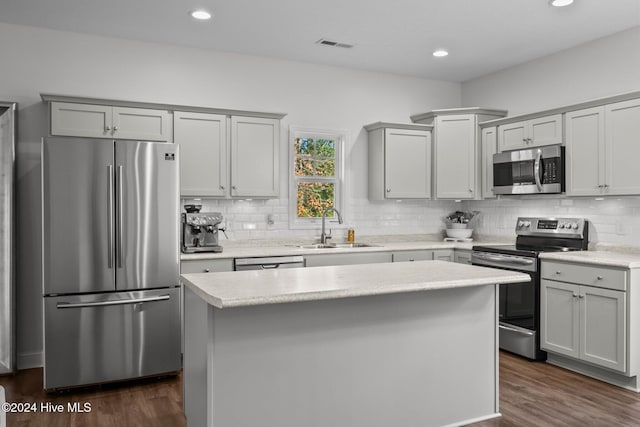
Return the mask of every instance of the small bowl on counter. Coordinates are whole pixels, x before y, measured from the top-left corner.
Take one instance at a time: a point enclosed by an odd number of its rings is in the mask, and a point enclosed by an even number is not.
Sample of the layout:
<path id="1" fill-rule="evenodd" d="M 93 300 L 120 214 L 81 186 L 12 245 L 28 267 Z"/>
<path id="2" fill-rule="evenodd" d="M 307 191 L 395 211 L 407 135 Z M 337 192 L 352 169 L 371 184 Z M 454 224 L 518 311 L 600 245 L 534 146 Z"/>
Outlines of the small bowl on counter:
<path id="1" fill-rule="evenodd" d="M 451 238 L 464 239 L 471 238 L 473 231 L 473 229 L 467 228 L 459 228 L 453 227 L 455 228 L 447 228 L 446 231 L 447 237 Z M 463 226 L 466 224 L 458 224 Z M 449 224 L 452 225 L 457 225 L 455 224 Z"/>

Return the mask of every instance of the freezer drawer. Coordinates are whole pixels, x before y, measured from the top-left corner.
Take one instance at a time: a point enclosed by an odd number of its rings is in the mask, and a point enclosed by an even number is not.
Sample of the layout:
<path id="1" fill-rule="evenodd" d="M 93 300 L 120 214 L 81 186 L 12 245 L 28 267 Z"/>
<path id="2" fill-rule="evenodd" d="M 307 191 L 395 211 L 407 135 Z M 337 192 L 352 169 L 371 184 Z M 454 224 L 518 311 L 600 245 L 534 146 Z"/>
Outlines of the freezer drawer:
<path id="1" fill-rule="evenodd" d="M 44 297 L 45 319 L 45 343 L 44 388 L 48 390 L 90 384 L 107 382 L 179 371 L 181 367 L 180 314 L 179 287 L 153 290 L 67 296 Z"/>

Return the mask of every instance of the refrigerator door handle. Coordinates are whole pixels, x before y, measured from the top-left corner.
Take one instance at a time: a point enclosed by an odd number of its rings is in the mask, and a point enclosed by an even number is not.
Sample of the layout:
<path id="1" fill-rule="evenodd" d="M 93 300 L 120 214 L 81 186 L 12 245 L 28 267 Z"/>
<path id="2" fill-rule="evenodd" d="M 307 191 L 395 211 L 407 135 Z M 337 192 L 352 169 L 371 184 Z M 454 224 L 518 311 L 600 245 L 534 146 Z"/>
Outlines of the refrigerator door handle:
<path id="1" fill-rule="evenodd" d="M 118 202 L 117 225 L 117 260 L 118 268 L 123 268 L 123 247 L 124 243 L 123 226 L 122 222 L 123 222 L 124 211 L 123 200 L 123 191 L 124 187 L 123 180 L 123 165 L 118 165 Z"/>
<path id="2" fill-rule="evenodd" d="M 154 302 L 168 300 L 171 298 L 169 294 L 155 297 L 142 298 L 121 300 L 115 300 L 94 302 L 80 303 L 74 303 L 60 302 L 56 304 L 56 309 L 82 308 L 93 307 L 108 306 L 119 305 L 134 304 L 148 302 Z"/>
<path id="3" fill-rule="evenodd" d="M 114 238 L 113 227 L 114 217 L 113 219 L 114 211 L 114 174 L 113 165 L 108 165 L 108 205 L 107 207 L 108 211 L 107 215 L 108 221 L 108 267 L 109 269 L 113 268 L 114 248 Z"/>

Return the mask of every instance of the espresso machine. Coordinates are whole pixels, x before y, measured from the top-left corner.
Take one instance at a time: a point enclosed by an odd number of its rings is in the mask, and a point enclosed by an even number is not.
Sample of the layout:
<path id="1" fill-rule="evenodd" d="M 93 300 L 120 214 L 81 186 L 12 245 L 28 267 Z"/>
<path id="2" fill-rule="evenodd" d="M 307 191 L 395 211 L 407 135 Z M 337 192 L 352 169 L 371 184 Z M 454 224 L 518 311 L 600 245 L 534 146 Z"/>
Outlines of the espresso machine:
<path id="1" fill-rule="evenodd" d="M 222 231 L 226 236 L 225 229 L 219 226 L 223 218 L 221 213 L 215 212 L 200 212 L 201 205 L 184 205 L 187 212 L 181 214 L 182 220 L 181 249 L 183 253 L 214 252 L 222 252 L 223 247 L 218 244 L 218 231 Z"/>

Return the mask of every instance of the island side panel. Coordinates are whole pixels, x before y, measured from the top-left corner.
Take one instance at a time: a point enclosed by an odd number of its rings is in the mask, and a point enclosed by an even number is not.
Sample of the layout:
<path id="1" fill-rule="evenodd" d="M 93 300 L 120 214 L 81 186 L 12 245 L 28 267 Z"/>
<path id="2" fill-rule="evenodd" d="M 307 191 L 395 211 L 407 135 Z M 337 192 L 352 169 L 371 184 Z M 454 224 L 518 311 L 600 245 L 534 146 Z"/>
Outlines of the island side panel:
<path id="1" fill-rule="evenodd" d="M 184 328 L 183 335 L 184 339 L 183 368 L 183 407 L 189 426 L 205 426 L 207 419 L 207 347 L 209 340 L 208 304 L 186 286 L 184 286 L 183 298 Z"/>
<path id="2" fill-rule="evenodd" d="M 372 427 L 429 425 L 453 425 L 497 416 L 496 311 L 496 286 L 488 285 L 465 288 L 224 309 L 208 306 L 207 426 L 237 426 L 254 425 L 280 427 L 343 425 Z M 189 425 L 196 425 L 190 417 L 191 412 L 201 414 L 204 408 L 187 412 Z M 197 389 L 205 391 L 200 383 Z"/>

